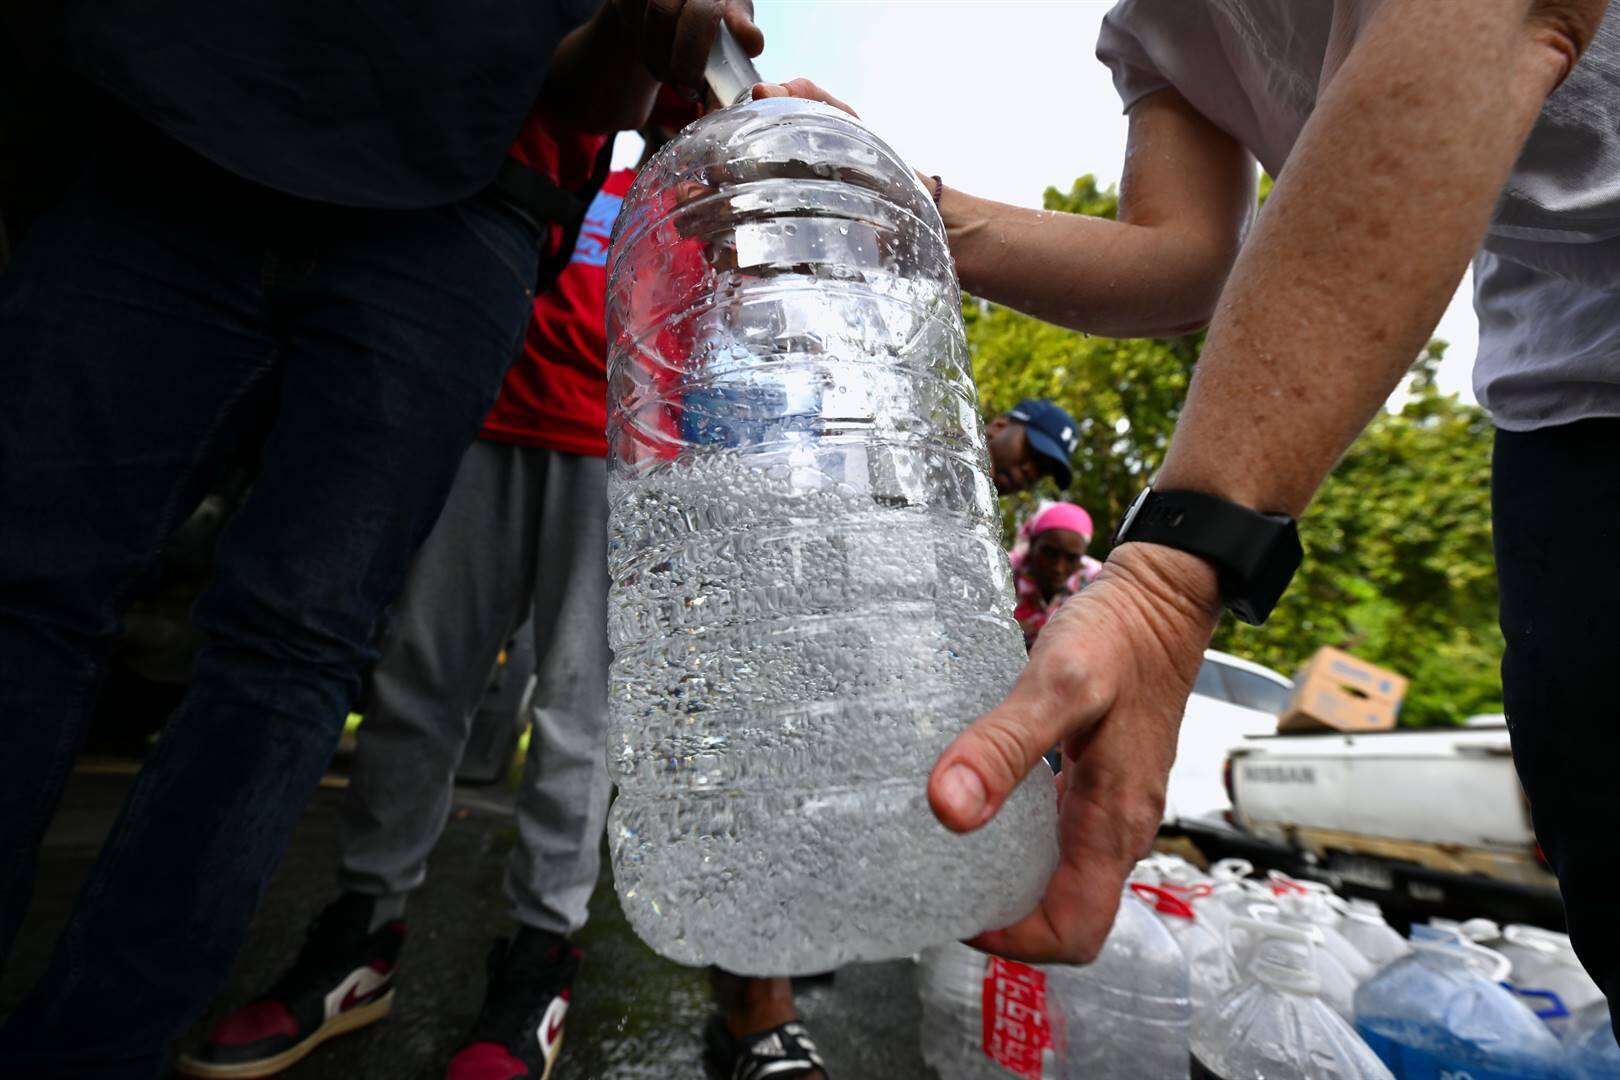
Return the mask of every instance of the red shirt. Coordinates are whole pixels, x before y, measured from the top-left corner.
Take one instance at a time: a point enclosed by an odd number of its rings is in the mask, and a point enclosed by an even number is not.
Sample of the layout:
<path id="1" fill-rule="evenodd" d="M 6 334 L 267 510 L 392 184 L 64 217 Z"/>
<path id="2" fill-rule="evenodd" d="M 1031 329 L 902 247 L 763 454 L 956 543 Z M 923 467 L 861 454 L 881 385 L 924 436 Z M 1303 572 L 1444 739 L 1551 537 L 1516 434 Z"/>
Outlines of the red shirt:
<path id="1" fill-rule="evenodd" d="M 634 174 L 630 169 L 611 173 L 589 207 L 570 261 L 550 289 L 536 297 L 522 352 L 509 369 L 494 407 L 486 418 L 479 437 L 491 441 L 601 457 L 606 455 L 605 295 L 607 254 L 612 225 Z M 555 125 L 542 107 L 534 112 L 512 155 L 548 173 L 564 188 L 577 187 L 587 179 L 603 137 L 569 133 Z"/>

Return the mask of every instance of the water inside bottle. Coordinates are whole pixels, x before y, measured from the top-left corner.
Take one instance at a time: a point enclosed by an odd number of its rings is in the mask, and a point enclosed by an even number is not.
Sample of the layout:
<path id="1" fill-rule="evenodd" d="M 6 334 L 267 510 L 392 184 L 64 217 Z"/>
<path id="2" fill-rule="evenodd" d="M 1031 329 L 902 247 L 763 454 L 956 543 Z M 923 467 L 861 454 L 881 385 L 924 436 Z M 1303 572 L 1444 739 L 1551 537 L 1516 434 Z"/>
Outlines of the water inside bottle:
<path id="1" fill-rule="evenodd" d="M 1005 695 L 1025 661 L 960 317 L 960 295 L 933 202 L 893 152 L 845 114 L 813 102 L 774 99 L 721 110 L 690 127 L 642 170 L 616 227 L 609 297 L 610 383 L 611 765 L 619 791 L 609 828 L 620 898 L 636 931 L 666 957 L 764 976 L 823 970 L 849 960 L 891 957 L 1012 921 L 1032 909 L 1056 856 L 1050 776 L 1025 781 L 990 827 L 963 837 L 945 831 L 926 806 L 925 783 L 935 758 L 961 728 Z"/>

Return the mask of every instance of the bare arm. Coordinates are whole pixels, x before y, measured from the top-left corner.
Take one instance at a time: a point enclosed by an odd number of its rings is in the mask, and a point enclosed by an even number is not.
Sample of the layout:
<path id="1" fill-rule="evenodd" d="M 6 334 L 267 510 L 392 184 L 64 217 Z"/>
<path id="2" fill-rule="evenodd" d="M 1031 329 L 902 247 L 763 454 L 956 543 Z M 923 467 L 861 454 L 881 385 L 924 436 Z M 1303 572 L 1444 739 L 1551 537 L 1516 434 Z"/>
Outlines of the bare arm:
<path id="1" fill-rule="evenodd" d="M 1132 109 L 1117 221 L 1010 206 L 946 188 L 940 202 L 960 280 L 967 291 L 1061 325 L 1107 336 L 1168 336 L 1205 327 L 1252 218 L 1255 202 L 1256 165 L 1246 150 L 1191 107 L 1177 91 L 1168 88 L 1141 100 Z"/>
<path id="2" fill-rule="evenodd" d="M 1300 513 L 1333 463 L 1394 387 L 1436 322 L 1482 235 L 1497 196 L 1546 96 L 1565 75 L 1603 16 L 1605 0 L 1386 0 L 1368 19 L 1326 88 L 1220 301 L 1159 486 L 1207 490 L 1261 509 Z M 980 719 L 941 755 L 928 788 L 935 811 L 949 827 L 971 830 L 989 818 L 1040 754 L 1058 740 L 1066 748 L 1062 798 L 1063 857 L 1039 909 L 1013 927 L 984 936 L 986 947 L 1022 957 L 1084 959 L 1094 954 L 1111 922 L 1125 874 L 1153 841 L 1181 712 L 1218 612 L 1214 573 L 1202 560 L 1153 544 L 1126 544 L 1115 550 L 1096 583 L 1063 606 L 1041 635 L 1028 666 L 1006 701 Z"/>
<path id="3" fill-rule="evenodd" d="M 1245 149 L 1196 111 L 1172 88 L 1144 98 L 1131 109 L 1129 138 L 1117 221 L 1007 205 L 945 187 L 939 203 L 959 277 L 967 291 L 1060 325 L 1107 336 L 1170 336 L 1205 327 L 1254 214 L 1256 164 Z M 794 96 L 823 101 L 854 114 L 854 109 L 810 80 L 756 86 L 755 97 Z"/>
<path id="4" fill-rule="evenodd" d="M 1480 242 L 1499 193 L 1547 94 L 1559 83 L 1602 15 L 1602 2 L 1539 4 L 1526 0 L 1388 0 L 1370 19 L 1320 101 L 1224 294 L 1160 478 L 1160 485 L 1212 491 L 1246 504 L 1299 515 L 1331 467 L 1392 391 L 1426 341 Z M 1550 21 L 1532 12 L 1554 5 L 1565 10 Z"/>

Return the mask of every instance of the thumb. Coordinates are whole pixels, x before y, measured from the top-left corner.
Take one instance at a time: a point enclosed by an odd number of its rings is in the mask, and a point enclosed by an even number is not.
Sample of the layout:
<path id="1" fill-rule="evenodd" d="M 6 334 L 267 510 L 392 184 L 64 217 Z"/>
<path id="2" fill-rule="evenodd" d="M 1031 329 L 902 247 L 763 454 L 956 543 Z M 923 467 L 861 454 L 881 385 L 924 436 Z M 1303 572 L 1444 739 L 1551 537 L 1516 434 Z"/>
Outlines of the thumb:
<path id="1" fill-rule="evenodd" d="M 1074 672 L 1055 657 L 1054 651 L 1037 648 L 1038 658 L 1032 658 L 1006 699 L 963 731 L 939 757 L 929 778 L 928 795 L 931 807 L 942 824 L 956 832 L 970 832 L 985 824 L 1043 755 L 1080 725 L 1103 710 L 1080 707 L 1087 697 L 1084 693 L 1056 694 L 1045 668 L 1056 663 L 1073 679 Z"/>

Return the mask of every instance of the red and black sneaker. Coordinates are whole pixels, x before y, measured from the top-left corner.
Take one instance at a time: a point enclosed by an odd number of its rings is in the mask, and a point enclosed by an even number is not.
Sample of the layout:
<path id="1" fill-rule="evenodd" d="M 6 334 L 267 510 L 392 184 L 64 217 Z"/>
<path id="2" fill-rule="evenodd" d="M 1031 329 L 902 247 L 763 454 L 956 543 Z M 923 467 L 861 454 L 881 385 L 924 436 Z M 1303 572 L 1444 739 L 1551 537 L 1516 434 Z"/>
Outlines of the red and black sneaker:
<path id="1" fill-rule="evenodd" d="M 512 941 L 497 940 L 488 960 L 488 984 L 482 1009 L 466 1045 L 450 1060 L 445 1080 L 548 1080 L 559 1054 L 563 1035 L 563 1023 L 583 954 L 562 936 L 524 926 Z"/>
<path id="2" fill-rule="evenodd" d="M 204 1078 L 267 1078 L 289 1068 L 331 1037 L 368 1025 L 387 1015 L 393 1000 L 393 978 L 406 931 L 403 921 L 391 921 L 371 933 L 372 898 L 346 893 L 321 912 L 309 927 L 304 945 L 291 968 L 263 995 L 226 1016 L 210 1032 L 199 1050 L 182 1056 L 176 1066 L 181 1075 Z"/>

